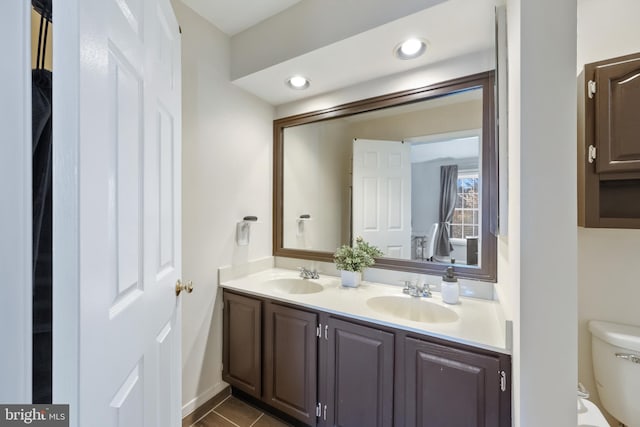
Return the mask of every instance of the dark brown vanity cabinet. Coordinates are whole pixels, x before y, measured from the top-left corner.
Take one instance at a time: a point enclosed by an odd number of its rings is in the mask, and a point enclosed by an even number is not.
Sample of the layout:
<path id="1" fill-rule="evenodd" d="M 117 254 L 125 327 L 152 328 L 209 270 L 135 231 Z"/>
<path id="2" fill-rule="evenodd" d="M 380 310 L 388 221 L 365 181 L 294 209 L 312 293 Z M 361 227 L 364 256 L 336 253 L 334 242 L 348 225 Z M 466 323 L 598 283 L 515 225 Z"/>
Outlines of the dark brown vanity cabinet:
<path id="1" fill-rule="evenodd" d="M 407 337 L 405 341 L 405 352 L 404 375 L 401 382 L 404 383 L 404 410 L 406 427 L 438 426 L 461 427 L 473 426 L 478 427 L 491 427 L 505 425 L 500 418 L 501 393 L 508 393 L 506 386 L 506 373 L 503 378 L 499 358 L 465 351 L 413 338 Z"/>
<path id="2" fill-rule="evenodd" d="M 223 324 L 223 380 L 254 397 L 260 398 L 262 391 L 262 301 L 232 293 L 224 292 Z"/>
<path id="3" fill-rule="evenodd" d="M 309 425 L 316 425 L 317 388 L 317 378 L 318 314 L 272 303 L 272 302 L 225 291 L 223 295 L 224 303 L 223 324 L 223 380 L 238 389 Z"/>
<path id="4" fill-rule="evenodd" d="M 328 318 L 326 396 L 327 414 L 322 414 L 328 426 L 356 427 L 361 426 L 393 427 L 394 367 L 394 334 L 386 331 L 330 317 Z"/>
<path id="5" fill-rule="evenodd" d="M 630 228 L 640 228 L 640 54 L 633 54 L 586 65 L 578 80 L 578 179 L 579 225 L 587 227 Z"/>
<path id="6" fill-rule="evenodd" d="M 510 356 L 411 333 L 405 331 L 259 298 L 246 296 L 224 290 L 224 317 L 223 379 L 234 387 L 309 426 L 332 427 L 429 427 L 433 426 L 462 427 L 506 427 L 511 425 L 511 392 L 507 382 L 510 374 Z"/>
<path id="7" fill-rule="evenodd" d="M 317 390 L 318 313 L 300 310 L 268 302 L 265 306 L 264 353 L 264 381 L 263 400 L 275 408 L 309 425 L 315 424 L 316 420 Z"/>

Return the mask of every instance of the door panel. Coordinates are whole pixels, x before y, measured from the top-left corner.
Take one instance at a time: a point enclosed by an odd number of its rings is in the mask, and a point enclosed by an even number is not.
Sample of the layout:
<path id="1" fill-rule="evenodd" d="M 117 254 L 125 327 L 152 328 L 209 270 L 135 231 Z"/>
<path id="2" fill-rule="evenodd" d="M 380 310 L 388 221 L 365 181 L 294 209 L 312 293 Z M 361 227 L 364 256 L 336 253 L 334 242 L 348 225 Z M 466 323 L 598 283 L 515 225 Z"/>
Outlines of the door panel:
<path id="1" fill-rule="evenodd" d="M 363 217 L 361 229 L 363 233 L 366 232 L 380 232 L 380 219 L 378 206 L 380 205 L 380 199 L 379 184 L 377 178 L 367 178 L 362 178 L 363 200 L 362 217 Z"/>
<path id="2" fill-rule="evenodd" d="M 54 2 L 56 48 L 54 52 L 54 110 L 67 112 L 54 118 L 54 343 L 54 402 L 71 403 L 71 426 L 93 425 L 99 419 L 106 426 L 177 426 L 181 421 L 180 299 L 176 297 L 175 284 L 181 273 L 180 194 L 181 88 L 172 81 L 180 76 L 180 43 L 179 28 L 168 0 L 68 0 L 63 8 Z M 161 49 L 171 65 L 172 73 L 162 73 L 156 53 Z M 163 40 L 155 37 L 162 25 L 169 32 Z M 157 105 L 162 105 L 165 125 L 160 124 Z M 65 283 L 66 290 L 56 290 L 55 283 Z"/>
<path id="3" fill-rule="evenodd" d="M 174 228 L 172 225 L 174 222 L 173 210 L 171 208 L 175 203 L 175 197 L 173 189 L 174 171 L 172 162 L 174 149 L 173 132 L 174 124 L 173 118 L 170 112 L 159 104 L 157 110 L 157 127 L 160 131 L 157 138 L 158 164 L 156 181 L 158 186 L 159 203 L 160 207 L 159 230 L 158 236 L 159 242 L 158 267 L 157 271 L 160 276 L 174 268 Z"/>
<path id="4" fill-rule="evenodd" d="M 327 371 L 327 426 L 358 427 L 365 426 L 380 427 L 393 425 L 393 387 L 394 365 L 394 334 L 332 318 L 329 318 L 329 329 Z"/>
<path id="5" fill-rule="evenodd" d="M 175 402 L 180 401 L 181 397 L 180 391 L 182 386 L 181 382 L 178 377 L 171 375 L 166 375 L 165 369 L 171 367 L 180 362 L 175 351 L 176 346 L 181 349 L 180 334 L 176 332 L 175 318 L 172 318 L 162 329 L 156 337 L 154 344 L 154 357 L 158 362 L 156 366 L 157 370 L 155 374 L 157 378 L 155 394 L 155 398 L 158 403 L 156 407 L 157 418 L 160 423 L 168 424 L 168 420 L 175 420 L 176 415 L 181 418 L 181 414 L 175 414 Z"/>
<path id="6" fill-rule="evenodd" d="M 595 71 L 596 91 L 596 117 L 595 121 L 596 133 L 596 146 L 598 150 L 596 160 L 597 172 L 613 172 L 640 171 L 640 123 L 637 112 L 640 108 L 640 57 L 597 67 Z"/>
<path id="7" fill-rule="evenodd" d="M 316 328 L 318 324 L 318 314 L 272 304 L 267 304 L 265 312 L 265 382 L 264 397 L 267 403 L 284 412 L 310 425 L 315 424 L 315 407 L 317 399 L 317 343 Z"/>
<path id="8" fill-rule="evenodd" d="M 143 147 L 142 131 L 144 126 L 144 120 L 142 108 L 142 76 L 115 46 L 109 45 L 109 89 L 110 94 L 108 109 L 111 114 L 110 120 L 113 120 L 108 137 L 110 141 L 111 155 L 108 159 L 115 183 L 109 186 L 109 196 L 114 202 L 115 214 L 110 217 L 110 228 L 115 230 L 115 262 L 117 269 L 115 305 L 121 310 L 136 298 L 126 298 L 137 290 L 141 291 L 143 275 L 141 257 L 143 250 L 141 213 L 142 201 L 140 197 L 143 183 L 143 169 L 141 151 Z"/>
<path id="9" fill-rule="evenodd" d="M 139 361 L 131 372 L 124 381 L 117 391 L 111 402 L 110 406 L 113 407 L 111 425 L 119 427 L 124 427 L 136 425 L 144 426 L 144 394 L 142 380 L 143 370 L 141 361 Z"/>

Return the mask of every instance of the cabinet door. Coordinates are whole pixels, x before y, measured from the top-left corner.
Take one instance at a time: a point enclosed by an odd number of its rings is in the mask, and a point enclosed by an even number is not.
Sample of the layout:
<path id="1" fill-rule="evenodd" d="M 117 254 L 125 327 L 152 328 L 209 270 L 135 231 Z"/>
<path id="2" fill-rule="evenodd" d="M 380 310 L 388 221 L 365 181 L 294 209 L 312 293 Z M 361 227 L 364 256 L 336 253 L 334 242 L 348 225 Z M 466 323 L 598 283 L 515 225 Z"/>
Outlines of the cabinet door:
<path id="1" fill-rule="evenodd" d="M 309 425 L 315 425 L 316 419 L 315 409 L 317 400 L 317 349 L 318 339 L 316 333 L 316 329 L 318 325 L 318 314 L 273 304 L 266 304 L 265 311 L 265 366 L 264 401 L 270 405 L 300 420 Z"/>
<path id="2" fill-rule="evenodd" d="M 596 91 L 595 95 L 596 103 L 596 118 L 595 122 L 597 155 L 596 160 L 597 172 L 635 172 L 640 171 L 640 121 L 637 114 L 640 109 L 640 66 L 640 54 L 634 57 L 598 66 L 595 71 Z"/>
<path id="3" fill-rule="evenodd" d="M 261 380 L 262 376 L 261 363 L 262 359 L 261 344 L 262 327 L 261 314 L 262 301 L 224 291 L 223 334 L 223 380 L 243 391 L 257 398 L 261 397 Z"/>
<path id="4" fill-rule="evenodd" d="M 322 408 L 326 413 L 327 426 L 354 427 L 384 427 L 393 425 L 393 386 L 394 364 L 394 334 L 370 327 L 366 327 L 337 319 L 329 318 L 327 372 L 327 408 Z"/>
<path id="5" fill-rule="evenodd" d="M 406 423 L 407 427 L 424 427 L 431 426 L 454 427 L 495 427 L 500 425 L 500 401 L 499 360 L 496 358 L 451 348 L 411 338 L 405 338 L 405 370 L 404 374 Z"/>

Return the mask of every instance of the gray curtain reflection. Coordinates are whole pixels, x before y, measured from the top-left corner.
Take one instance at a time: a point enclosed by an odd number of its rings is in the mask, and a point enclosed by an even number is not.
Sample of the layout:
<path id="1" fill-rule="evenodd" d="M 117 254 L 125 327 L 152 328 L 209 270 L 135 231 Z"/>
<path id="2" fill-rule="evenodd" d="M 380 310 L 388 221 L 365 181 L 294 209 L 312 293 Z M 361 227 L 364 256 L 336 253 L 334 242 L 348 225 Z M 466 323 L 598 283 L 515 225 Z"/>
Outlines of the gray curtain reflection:
<path id="1" fill-rule="evenodd" d="M 448 165 L 446 166 L 441 166 L 440 177 L 440 192 L 439 215 L 439 223 L 435 237 L 435 255 L 439 257 L 450 257 L 453 247 L 450 241 L 450 222 L 454 213 L 457 195 L 457 189 L 458 165 Z"/>

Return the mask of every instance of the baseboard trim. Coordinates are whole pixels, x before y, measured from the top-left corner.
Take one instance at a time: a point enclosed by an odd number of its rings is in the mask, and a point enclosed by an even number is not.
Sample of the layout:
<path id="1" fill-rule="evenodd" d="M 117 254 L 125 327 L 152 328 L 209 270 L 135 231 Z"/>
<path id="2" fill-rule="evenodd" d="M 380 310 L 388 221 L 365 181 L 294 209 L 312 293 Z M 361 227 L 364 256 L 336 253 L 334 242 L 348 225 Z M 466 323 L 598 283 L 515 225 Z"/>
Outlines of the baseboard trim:
<path id="1" fill-rule="evenodd" d="M 183 406 L 182 410 L 183 416 L 182 423 L 182 427 L 189 427 L 210 411 L 223 400 L 231 394 L 231 388 L 225 383 L 220 383 L 212 387 Z"/>

